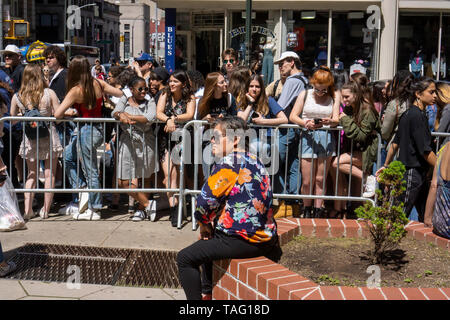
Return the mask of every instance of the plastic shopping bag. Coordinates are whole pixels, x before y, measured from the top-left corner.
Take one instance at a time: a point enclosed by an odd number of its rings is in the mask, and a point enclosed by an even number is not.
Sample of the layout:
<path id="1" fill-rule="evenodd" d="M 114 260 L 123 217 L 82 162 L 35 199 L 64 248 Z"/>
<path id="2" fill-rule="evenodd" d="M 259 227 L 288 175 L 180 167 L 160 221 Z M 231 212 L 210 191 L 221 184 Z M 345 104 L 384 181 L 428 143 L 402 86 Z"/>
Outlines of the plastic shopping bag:
<path id="1" fill-rule="evenodd" d="M 17 199 L 16 193 L 14 192 L 14 188 L 9 176 L 8 176 L 4 184 L 0 188 L 0 231 L 11 231 L 21 229 L 25 229 L 25 222 L 20 212 Z"/>

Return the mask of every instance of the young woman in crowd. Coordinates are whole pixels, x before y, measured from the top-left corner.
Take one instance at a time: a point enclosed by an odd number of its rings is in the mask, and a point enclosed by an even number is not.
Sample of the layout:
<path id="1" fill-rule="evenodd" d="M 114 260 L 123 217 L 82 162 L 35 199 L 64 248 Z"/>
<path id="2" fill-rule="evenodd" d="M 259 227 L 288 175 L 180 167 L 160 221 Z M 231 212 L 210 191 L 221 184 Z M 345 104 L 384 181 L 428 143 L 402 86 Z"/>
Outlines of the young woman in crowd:
<path id="1" fill-rule="evenodd" d="M 351 146 L 345 143 L 341 148 L 342 151 L 340 156 L 333 160 L 331 174 L 335 182 L 336 176 L 336 168 L 341 172 L 349 175 L 351 170 L 352 179 L 357 178 L 359 183 L 363 183 L 367 176 L 363 197 L 370 197 L 374 196 L 376 182 L 375 177 L 371 176 L 374 162 L 376 161 L 378 148 L 378 138 L 376 133 L 380 130 L 379 116 L 375 108 L 371 99 L 367 100 L 363 92 L 356 82 L 349 82 L 343 86 L 341 92 L 344 105 L 344 112 L 339 115 L 339 123 L 343 128 L 346 138 L 344 142 L 353 143 L 353 155 L 351 152 Z M 341 201 L 335 201 L 334 208 L 336 212 L 336 216 L 343 216 L 345 212 L 344 203 Z M 338 187 L 338 194 L 343 196 L 346 185 L 343 180 L 339 178 Z M 352 213 L 348 213 L 346 217 L 351 217 Z M 358 193 L 359 188 L 356 189 Z"/>
<path id="2" fill-rule="evenodd" d="M 75 108 L 79 118 L 102 118 L 103 95 L 107 94 L 120 97 L 124 94 L 120 89 L 115 88 L 103 81 L 92 77 L 88 60 L 83 56 L 75 56 L 70 63 L 67 81 L 67 94 L 55 113 L 57 119 L 63 118 L 66 110 L 71 107 Z M 99 171 L 97 161 L 97 148 L 102 144 L 104 135 L 102 123 L 90 123 L 80 123 L 77 137 L 70 142 L 66 147 L 64 159 L 68 177 L 73 188 L 81 188 L 86 185 L 91 189 L 97 189 L 101 187 L 99 179 Z M 102 205 L 102 198 L 100 193 L 89 193 L 88 207 L 86 211 L 82 213 L 73 210 L 73 218 L 77 220 L 97 220 L 101 219 L 100 212 Z M 77 161 L 81 158 L 82 164 L 80 167 L 80 176 L 77 175 Z"/>
<path id="3" fill-rule="evenodd" d="M 438 107 L 438 112 L 436 117 L 436 121 L 434 125 L 435 127 L 435 131 L 441 133 L 450 133 L 450 85 L 444 82 L 440 82 L 436 84 L 437 94 L 437 98 L 436 103 Z M 445 144 L 448 141 L 450 141 L 450 137 L 444 138 L 440 137 L 439 140 L 439 145 Z"/>
<path id="4" fill-rule="evenodd" d="M 57 163 L 57 159 L 61 156 L 63 149 L 54 123 L 48 123 L 50 134 L 44 137 L 40 137 L 38 139 L 31 139 L 25 134 L 20 147 L 19 155 L 27 161 L 28 174 L 26 179 L 25 188 L 32 189 L 36 187 L 37 179 L 39 172 L 39 165 L 38 160 L 45 160 L 45 179 L 44 188 L 49 189 L 54 188 Z M 11 115 L 15 116 L 19 114 L 24 115 L 27 110 L 37 108 L 43 117 L 51 117 L 60 104 L 54 91 L 48 88 L 42 77 L 42 72 L 40 66 L 36 64 L 29 64 L 24 68 L 23 79 L 23 84 L 18 92 L 13 97 L 11 103 Z M 44 206 L 40 209 L 39 214 L 42 219 L 47 219 L 53 200 L 53 193 L 45 193 L 44 200 Z M 35 215 L 32 208 L 34 193 L 24 193 L 25 203 L 25 219 L 31 219 Z"/>
<path id="5" fill-rule="evenodd" d="M 390 91 L 390 100 L 386 107 L 381 120 L 381 135 L 383 140 L 387 142 L 386 150 L 389 150 L 392 141 L 397 131 L 400 117 L 407 108 L 407 103 L 409 95 L 409 89 L 414 79 L 414 75 L 407 70 L 401 70 L 397 72 L 392 80 L 389 91 Z"/>
<path id="6" fill-rule="evenodd" d="M 388 83 L 388 81 L 384 81 L 380 80 L 375 82 L 369 83 L 369 87 L 374 103 L 375 108 L 380 115 L 383 113 L 385 108 L 387 104 L 387 98 L 386 91 Z"/>
<path id="7" fill-rule="evenodd" d="M 236 100 L 236 105 L 239 107 L 244 100 L 247 92 L 245 87 L 251 75 L 251 70 L 246 67 L 242 66 L 238 66 L 232 73 L 229 79 L 228 84 L 228 90 Z"/>
<path id="8" fill-rule="evenodd" d="M 436 87 L 433 79 L 427 78 L 416 80 L 410 87 L 410 93 L 407 103 L 407 109 L 400 119 L 397 132 L 393 140 L 387 155 L 384 165 L 377 171 L 377 175 L 385 169 L 390 163 L 399 149 L 398 160 L 402 162 L 406 168 L 404 179 L 406 182 L 406 192 L 401 196 L 405 206 L 404 209 L 405 214 L 409 217 L 413 207 L 416 207 L 420 223 L 424 221 L 425 208 L 429 187 L 427 176 L 430 166 L 434 166 L 436 162 L 436 156 L 433 150 L 431 133 L 428 124 L 428 120 L 424 112 L 427 106 L 436 103 Z"/>
<path id="9" fill-rule="evenodd" d="M 288 124 L 288 119 L 283 110 L 275 100 L 271 97 L 267 97 L 264 88 L 264 84 L 262 76 L 254 73 L 247 82 L 246 87 L 246 95 L 237 113 L 238 117 L 249 123 L 252 123 L 257 126 L 260 125 L 273 125 Z M 270 158 L 264 159 L 270 156 L 270 144 L 271 130 L 267 129 L 267 141 L 260 141 L 260 135 L 257 127 L 256 135 L 250 143 L 250 151 L 258 155 L 264 164 L 267 164 Z"/>
<path id="10" fill-rule="evenodd" d="M 133 97 L 127 98 L 124 96 L 120 99 L 112 113 L 112 117 L 120 121 L 121 131 L 118 148 L 118 160 L 116 176 L 119 180 L 119 188 L 125 188 L 134 189 L 138 188 L 140 181 L 145 187 L 150 187 L 151 177 L 155 172 L 155 137 L 150 122 L 154 120 L 156 116 L 156 105 L 153 99 L 147 94 L 148 90 L 145 80 L 137 76 L 131 81 L 130 86 Z M 136 210 L 132 219 L 134 221 L 142 221 L 147 217 L 154 222 L 156 213 L 156 203 L 152 200 L 150 201 L 145 193 L 141 192 L 129 193 L 142 206 Z"/>
<path id="11" fill-rule="evenodd" d="M 313 88 L 301 92 L 297 99 L 290 116 L 290 121 L 305 128 L 307 130 L 302 132 L 302 156 L 301 163 L 302 179 L 301 194 L 324 195 L 326 191 L 326 179 L 331 163 L 332 157 L 336 155 L 335 149 L 336 149 L 335 135 L 330 130 L 320 130 L 320 128 L 333 126 L 337 126 L 339 122 L 339 112 L 340 100 L 335 99 L 334 79 L 330 70 L 326 66 L 321 66 L 314 73 L 310 79 L 310 83 Z M 325 218 L 323 205 L 324 199 L 319 199 L 314 200 L 314 206 L 312 206 L 313 201 L 310 199 L 303 199 L 305 218 Z"/>
<path id="12" fill-rule="evenodd" d="M 165 179 L 165 184 L 167 188 L 178 188 L 179 183 L 178 179 L 179 163 L 173 163 L 173 154 L 179 154 L 181 143 L 177 145 L 176 141 L 171 141 L 171 135 L 176 129 L 181 129 L 184 123 L 193 119 L 195 108 L 195 98 L 191 89 L 188 77 L 185 71 L 181 70 L 175 70 L 169 79 L 169 84 L 160 97 L 157 106 L 157 119 L 165 123 L 164 129 L 159 131 L 161 134 L 159 140 L 160 159 L 162 160 L 162 167 Z M 168 193 L 170 212 L 170 217 L 173 228 L 177 226 L 177 210 L 178 200 L 172 193 Z"/>
<path id="13" fill-rule="evenodd" d="M 427 200 L 424 220 L 425 226 L 433 228 L 433 232 L 442 237 L 450 239 L 450 142 L 447 142 L 440 150 L 437 156 L 437 162 L 434 168 L 433 176 Z"/>

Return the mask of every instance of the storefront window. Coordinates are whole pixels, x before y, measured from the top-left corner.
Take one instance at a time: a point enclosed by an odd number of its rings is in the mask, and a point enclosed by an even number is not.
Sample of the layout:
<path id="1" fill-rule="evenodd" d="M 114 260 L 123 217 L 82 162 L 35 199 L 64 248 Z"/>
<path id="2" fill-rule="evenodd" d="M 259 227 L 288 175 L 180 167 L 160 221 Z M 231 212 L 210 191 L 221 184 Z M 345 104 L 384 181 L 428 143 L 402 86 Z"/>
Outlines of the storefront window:
<path id="1" fill-rule="evenodd" d="M 293 32 L 295 35 L 292 47 L 290 41 L 287 42 L 287 49 L 294 51 L 300 56 L 303 66 L 304 72 L 307 73 L 315 67 L 322 65 L 327 65 L 328 32 L 328 28 L 329 12 L 307 11 L 293 11 L 293 17 L 294 21 Z"/>
<path id="2" fill-rule="evenodd" d="M 263 47 L 270 32 L 267 28 L 268 12 L 266 11 L 253 11 L 254 18 L 252 20 L 252 38 L 250 58 L 250 64 L 259 61 L 262 63 L 263 51 Z M 231 47 L 238 52 L 240 62 L 245 61 L 245 45 L 246 29 L 245 31 L 246 19 L 242 17 L 245 16 L 245 11 L 232 12 L 232 29 L 230 33 L 231 41 Z"/>
<path id="3" fill-rule="evenodd" d="M 450 81 L 450 76 L 449 74 L 450 68 L 448 64 L 450 55 L 450 15 L 444 15 L 442 21 L 442 30 L 441 53 L 440 75 L 439 79 L 442 80 Z M 437 57 L 433 64 L 435 67 L 437 73 Z"/>
<path id="4" fill-rule="evenodd" d="M 333 12 L 332 22 L 331 61 L 331 65 L 332 69 L 344 69 L 351 75 L 352 73 L 359 72 L 365 73 L 371 81 L 376 80 L 377 76 L 378 43 L 378 30 L 374 29 L 370 31 L 367 27 L 367 20 L 369 16 L 365 11 L 359 12 Z"/>
<path id="5" fill-rule="evenodd" d="M 424 76 L 436 78 L 436 72 L 433 72 L 433 61 L 437 59 L 439 32 L 439 14 L 433 13 L 422 14 L 416 13 L 400 13 L 399 21 L 398 42 L 398 57 L 397 70 L 408 69 L 417 77 Z M 445 30 L 449 30 L 447 25 Z M 444 37 L 445 32 L 442 33 Z"/>

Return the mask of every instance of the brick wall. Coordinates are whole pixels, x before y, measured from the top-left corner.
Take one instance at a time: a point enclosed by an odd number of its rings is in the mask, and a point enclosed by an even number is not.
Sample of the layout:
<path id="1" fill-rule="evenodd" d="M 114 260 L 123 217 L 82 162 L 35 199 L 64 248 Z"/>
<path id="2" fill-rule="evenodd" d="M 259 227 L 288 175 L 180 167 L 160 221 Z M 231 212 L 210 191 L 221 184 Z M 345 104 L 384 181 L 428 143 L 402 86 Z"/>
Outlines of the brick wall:
<path id="1" fill-rule="evenodd" d="M 264 257 L 257 257 L 249 259 L 239 259 L 215 261 L 213 268 L 213 299 L 220 300 L 450 300 L 450 288 L 398 288 L 386 287 L 371 289 L 363 287 L 321 286 L 314 282 Z M 355 238 L 368 236 L 368 232 L 363 222 L 352 220 L 328 219 L 312 219 L 284 218 L 277 220 L 281 246 L 285 244 L 298 235 L 321 237 L 346 237 Z M 440 247 L 450 250 L 450 240 L 439 237 L 433 234 L 431 229 L 425 227 L 423 223 L 411 221 L 406 227 L 407 236 L 420 240 L 431 242 Z"/>

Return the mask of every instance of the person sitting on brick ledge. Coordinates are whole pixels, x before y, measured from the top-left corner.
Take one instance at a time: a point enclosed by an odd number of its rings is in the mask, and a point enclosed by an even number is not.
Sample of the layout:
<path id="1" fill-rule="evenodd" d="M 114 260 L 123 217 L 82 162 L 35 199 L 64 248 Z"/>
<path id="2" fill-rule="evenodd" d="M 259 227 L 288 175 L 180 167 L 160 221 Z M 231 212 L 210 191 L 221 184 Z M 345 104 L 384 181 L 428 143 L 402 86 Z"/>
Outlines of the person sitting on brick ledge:
<path id="1" fill-rule="evenodd" d="M 212 264 L 213 260 L 249 258 L 263 256 L 277 262 L 281 256 L 281 249 L 278 241 L 276 221 L 273 217 L 272 202 L 272 193 L 269 175 L 263 164 L 252 154 L 245 151 L 241 138 L 246 128 L 245 122 L 240 117 L 226 116 L 216 120 L 213 126 L 214 132 L 211 142 L 213 143 L 212 154 L 222 160 L 217 161 L 210 176 L 197 197 L 195 216 L 200 226 L 200 236 L 198 241 L 178 253 L 177 260 L 180 281 L 188 300 L 202 300 L 202 293 L 210 297 L 212 290 Z M 203 271 L 201 281 L 200 265 Z"/>

